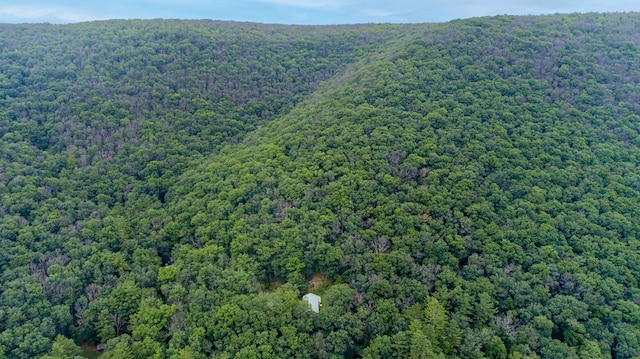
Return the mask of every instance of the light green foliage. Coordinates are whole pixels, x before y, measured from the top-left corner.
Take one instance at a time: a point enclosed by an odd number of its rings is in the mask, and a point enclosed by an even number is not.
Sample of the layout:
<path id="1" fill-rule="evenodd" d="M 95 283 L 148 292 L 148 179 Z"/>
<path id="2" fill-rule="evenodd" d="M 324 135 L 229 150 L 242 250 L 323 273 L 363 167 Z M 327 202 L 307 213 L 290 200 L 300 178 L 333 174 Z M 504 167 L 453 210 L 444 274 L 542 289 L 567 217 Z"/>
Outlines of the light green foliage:
<path id="1" fill-rule="evenodd" d="M 82 351 L 80 347 L 75 344 L 72 340 L 61 335 L 57 335 L 52 345 L 51 352 L 47 355 L 42 358 L 45 359 L 75 359 L 82 358 Z"/>
<path id="2" fill-rule="evenodd" d="M 107 359 L 137 359 L 129 345 L 123 342 L 119 342 L 112 350 L 110 350 L 100 357 Z"/>
<path id="3" fill-rule="evenodd" d="M 146 338 L 153 340 L 163 340 L 167 335 L 166 331 L 170 320 L 177 307 L 164 304 L 159 300 L 155 298 L 143 298 L 140 304 L 140 307 L 136 313 L 131 316 L 131 332 L 134 340 L 142 340 Z"/>
<path id="4" fill-rule="evenodd" d="M 485 348 L 485 354 L 488 358 L 499 359 L 507 359 L 507 350 L 505 345 L 501 338 L 494 336 L 487 344 Z"/>
<path id="5" fill-rule="evenodd" d="M 409 332 L 411 333 L 411 339 L 410 345 L 409 358 L 414 359 L 428 359 L 432 358 L 437 359 L 443 359 L 444 355 L 441 354 L 437 355 L 434 352 L 433 345 L 426 334 L 421 329 L 422 326 L 419 322 L 415 321 L 410 324 Z"/>

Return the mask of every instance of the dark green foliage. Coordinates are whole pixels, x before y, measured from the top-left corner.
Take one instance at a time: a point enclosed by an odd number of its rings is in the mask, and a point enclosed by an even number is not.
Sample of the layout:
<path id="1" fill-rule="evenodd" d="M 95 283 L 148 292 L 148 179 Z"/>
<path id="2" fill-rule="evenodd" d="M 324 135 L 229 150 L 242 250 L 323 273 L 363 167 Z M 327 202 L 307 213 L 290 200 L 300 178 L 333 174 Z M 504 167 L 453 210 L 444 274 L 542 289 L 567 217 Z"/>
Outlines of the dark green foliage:
<path id="1" fill-rule="evenodd" d="M 0 51 L 0 358 L 72 358 L 80 353 L 75 343 L 105 343 L 108 358 L 556 358 L 632 358 L 640 355 L 640 177 L 639 16 L 635 14 L 479 18 L 442 24 L 304 27 L 197 21 L 113 21 L 68 25 L 0 25 Z M 322 309 L 315 315 L 300 298 L 309 289 L 322 294 Z"/>

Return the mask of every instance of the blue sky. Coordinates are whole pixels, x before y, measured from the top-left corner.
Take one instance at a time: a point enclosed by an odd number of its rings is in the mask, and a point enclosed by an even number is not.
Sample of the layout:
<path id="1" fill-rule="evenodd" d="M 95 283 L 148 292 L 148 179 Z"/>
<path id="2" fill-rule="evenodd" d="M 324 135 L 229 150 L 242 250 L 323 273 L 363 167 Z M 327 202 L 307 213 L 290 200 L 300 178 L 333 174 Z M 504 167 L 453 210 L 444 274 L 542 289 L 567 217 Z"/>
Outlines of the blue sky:
<path id="1" fill-rule="evenodd" d="M 175 0 L 0 0 L 0 23 L 39 22 L 65 23 L 107 19 L 156 18 L 210 19 L 292 24 L 321 24 L 399 22 L 441 22 L 459 18 L 503 14 L 541 14 L 583 12 L 640 11 L 640 1 L 634 0 L 440 0 Z"/>

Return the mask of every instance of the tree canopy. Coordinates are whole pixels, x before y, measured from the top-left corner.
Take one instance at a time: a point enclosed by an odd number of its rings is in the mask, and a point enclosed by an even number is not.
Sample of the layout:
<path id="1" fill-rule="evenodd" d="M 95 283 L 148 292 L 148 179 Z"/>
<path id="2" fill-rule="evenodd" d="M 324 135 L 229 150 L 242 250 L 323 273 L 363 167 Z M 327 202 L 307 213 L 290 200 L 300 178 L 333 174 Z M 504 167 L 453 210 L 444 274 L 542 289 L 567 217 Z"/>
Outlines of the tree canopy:
<path id="1" fill-rule="evenodd" d="M 640 135 L 640 15 L 619 13 L 477 18 L 438 24 L 325 26 L 289 26 L 210 21 L 128 20 L 62 25 L 0 25 L 0 358 L 76 358 L 83 354 L 78 345 L 105 343 L 104 358 L 632 358 L 640 356 Z M 315 314 L 301 298 L 308 290 L 322 295 L 322 309 Z"/>

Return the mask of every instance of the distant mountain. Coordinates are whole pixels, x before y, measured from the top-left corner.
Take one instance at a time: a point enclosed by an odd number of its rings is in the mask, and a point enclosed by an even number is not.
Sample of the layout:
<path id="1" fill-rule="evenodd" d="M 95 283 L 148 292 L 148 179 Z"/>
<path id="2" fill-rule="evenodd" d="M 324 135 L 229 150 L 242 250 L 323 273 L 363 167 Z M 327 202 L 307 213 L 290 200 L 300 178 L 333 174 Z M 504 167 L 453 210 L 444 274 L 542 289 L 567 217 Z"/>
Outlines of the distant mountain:
<path id="1" fill-rule="evenodd" d="M 0 358 L 70 358 L 91 353 L 91 344 L 104 343 L 104 358 L 630 358 L 640 356 L 640 32 L 640 15 L 632 13 L 477 18 L 441 24 L 325 26 L 288 26 L 208 21 L 111 21 L 66 25 L 0 25 Z M 317 314 L 300 298 L 309 291 L 322 296 L 322 307 Z"/>

